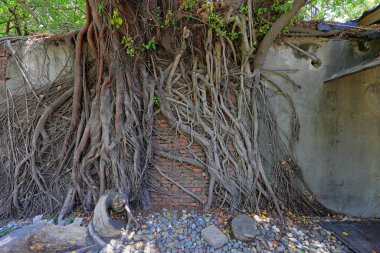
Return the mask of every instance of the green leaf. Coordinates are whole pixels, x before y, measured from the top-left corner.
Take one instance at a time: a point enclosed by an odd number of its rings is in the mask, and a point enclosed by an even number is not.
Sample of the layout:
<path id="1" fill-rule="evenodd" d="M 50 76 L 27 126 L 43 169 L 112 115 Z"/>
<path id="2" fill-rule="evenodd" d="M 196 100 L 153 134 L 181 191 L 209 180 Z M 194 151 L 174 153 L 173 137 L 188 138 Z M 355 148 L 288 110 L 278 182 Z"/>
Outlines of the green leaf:
<path id="1" fill-rule="evenodd" d="M 102 15 L 104 8 L 104 6 L 101 2 L 98 7 L 98 11 L 99 15 Z"/>
<path id="2" fill-rule="evenodd" d="M 114 19 L 115 23 L 120 26 L 123 24 L 123 21 L 121 17 L 118 17 Z"/>

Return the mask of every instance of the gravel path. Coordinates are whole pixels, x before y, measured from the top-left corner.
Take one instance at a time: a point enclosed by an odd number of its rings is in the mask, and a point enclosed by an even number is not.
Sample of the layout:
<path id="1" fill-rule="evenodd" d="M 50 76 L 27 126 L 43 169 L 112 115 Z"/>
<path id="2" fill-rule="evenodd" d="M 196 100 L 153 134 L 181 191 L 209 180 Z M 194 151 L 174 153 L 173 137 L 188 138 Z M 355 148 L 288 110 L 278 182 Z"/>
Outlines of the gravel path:
<path id="1" fill-rule="evenodd" d="M 123 238 L 119 240 L 111 240 L 107 246 L 103 251 L 104 253 L 119 252 L 213 252 L 242 252 L 246 253 L 251 252 L 350 252 L 331 232 L 324 229 L 318 223 L 329 219 L 302 217 L 296 216 L 290 213 L 285 216 L 286 225 L 284 231 L 285 237 L 279 238 L 280 232 L 279 219 L 274 217 L 268 217 L 266 212 L 259 214 L 247 214 L 256 220 L 257 227 L 259 234 L 253 242 L 247 243 L 236 240 L 231 234 L 230 222 L 233 216 L 220 212 L 207 213 L 182 210 L 172 210 L 162 209 L 162 212 L 151 213 L 137 216 L 140 226 L 139 230 L 132 232 L 128 238 Z M 206 227 L 215 224 L 228 238 L 228 243 L 218 250 L 213 248 L 201 237 L 201 230 Z"/>

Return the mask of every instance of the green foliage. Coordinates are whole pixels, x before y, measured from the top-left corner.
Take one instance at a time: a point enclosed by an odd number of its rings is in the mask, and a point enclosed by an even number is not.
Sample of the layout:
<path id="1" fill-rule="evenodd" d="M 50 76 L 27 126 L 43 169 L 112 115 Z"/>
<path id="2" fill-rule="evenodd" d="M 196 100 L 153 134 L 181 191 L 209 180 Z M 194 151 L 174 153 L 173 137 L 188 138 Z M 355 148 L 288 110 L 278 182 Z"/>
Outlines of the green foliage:
<path id="1" fill-rule="evenodd" d="M 249 10 L 247 5 L 246 5 L 242 7 L 240 11 L 242 14 L 247 15 Z"/>
<path id="2" fill-rule="evenodd" d="M 256 12 L 258 15 L 262 15 L 266 13 L 267 13 L 268 9 L 265 7 L 260 7 L 262 8 L 258 8 L 256 11 Z"/>
<path id="3" fill-rule="evenodd" d="M 75 0 L 23 0 L 23 2 L 27 8 L 19 4 L 19 0 L 2 0 L 0 3 L 0 36 L 9 35 L 23 35 L 41 33 L 60 33 L 78 29 L 82 26 L 85 20 L 85 1 Z"/>
<path id="4" fill-rule="evenodd" d="M 66 220 L 68 224 L 70 224 L 74 222 L 75 218 L 74 216 L 69 216 Z"/>
<path id="5" fill-rule="evenodd" d="M 265 24 L 261 26 L 258 32 L 259 36 L 265 36 L 268 31 L 269 31 L 270 27 L 270 26 L 269 24 Z"/>
<path id="6" fill-rule="evenodd" d="M 147 50 L 155 51 L 156 49 L 156 44 L 157 44 L 155 40 L 155 38 L 150 39 L 147 43 L 142 43 L 142 52 L 149 51 Z"/>
<path id="7" fill-rule="evenodd" d="M 174 16 L 173 18 L 173 13 L 172 11 L 168 11 L 168 13 L 167 13 L 164 21 L 164 25 L 167 26 L 173 26 L 175 25 Z"/>
<path id="8" fill-rule="evenodd" d="M 222 18 L 220 18 L 218 14 L 214 12 L 211 12 L 208 17 L 208 24 L 211 29 L 215 31 L 218 35 L 222 36 L 226 36 L 227 34 L 227 30 L 226 32 L 224 22 Z"/>
<path id="9" fill-rule="evenodd" d="M 162 11 L 160 7 L 161 6 L 157 6 L 155 10 L 154 11 L 154 19 L 159 22 L 162 18 L 161 17 Z"/>
<path id="10" fill-rule="evenodd" d="M 0 232 L 0 238 L 5 236 L 12 232 L 13 231 L 13 227 L 9 227 L 1 231 Z"/>
<path id="11" fill-rule="evenodd" d="M 104 5 L 101 3 L 99 3 L 98 8 L 98 14 L 101 15 L 103 14 L 104 9 Z"/>
<path id="12" fill-rule="evenodd" d="M 229 34 L 229 36 L 231 39 L 232 40 L 237 40 L 239 37 L 241 33 L 235 31 L 231 31 Z"/>
<path id="13" fill-rule="evenodd" d="M 298 18 L 305 19 L 319 20 L 334 21 L 342 22 L 355 19 L 361 16 L 363 12 L 367 10 L 372 8 L 377 5 L 380 4 L 380 0 L 311 0 L 306 6 L 301 9 L 300 14 Z"/>
<path id="14" fill-rule="evenodd" d="M 132 38 L 128 36 L 123 36 L 122 41 L 123 42 L 121 42 L 123 46 L 126 51 L 127 55 L 131 56 L 129 57 L 134 57 L 136 53 L 135 50 L 133 38 Z"/>
<path id="15" fill-rule="evenodd" d="M 191 10 L 193 9 L 195 5 L 198 1 L 199 0 L 184 0 L 181 6 L 181 9 L 186 11 Z"/>
<path id="16" fill-rule="evenodd" d="M 290 1 L 285 1 L 285 3 L 281 0 L 275 0 L 271 7 L 271 10 L 280 13 L 286 13 L 290 10 L 292 6 L 292 2 Z"/>
<path id="17" fill-rule="evenodd" d="M 155 94 L 153 97 L 153 101 L 155 106 L 160 107 L 160 102 L 157 96 Z"/>
<path id="18" fill-rule="evenodd" d="M 25 0 L 21 1 L 26 5 L 21 5 L 19 0 L 0 0 L 0 36 L 9 35 L 24 35 L 42 33 L 60 33 L 78 29 L 82 26 L 85 20 L 85 1 L 81 0 Z M 303 8 L 297 18 L 310 20 L 321 19 L 328 21 L 345 21 L 357 18 L 366 10 L 380 4 L 380 0 L 310 0 L 308 4 Z M 287 0 L 275 0 L 269 5 L 264 4 L 260 7 L 254 10 L 254 14 L 260 16 L 265 16 L 270 22 L 274 22 L 278 15 L 268 15 L 271 13 L 287 13 L 291 8 L 293 1 Z M 216 13 L 211 12 L 208 23 L 211 28 L 217 33 L 222 36 L 231 36 L 231 38 L 236 38 L 236 34 L 229 34 L 224 26 L 223 21 Z M 110 23 L 118 30 L 125 22 L 119 14 L 119 10 L 115 9 L 109 15 Z M 180 9 L 187 11 L 194 11 L 196 6 L 201 6 L 201 3 L 206 3 L 206 1 L 192 0 L 183 0 Z M 173 12 L 169 11 L 166 15 L 162 25 L 164 27 L 173 26 L 176 30 L 180 29 L 176 26 Z M 98 1 L 98 13 L 103 16 L 105 11 L 105 1 Z M 158 7 L 154 12 L 154 18 L 161 23 L 162 18 L 162 10 Z M 239 12 L 245 15 L 248 15 L 248 6 L 243 6 Z M 260 33 L 264 33 L 267 27 L 264 27 Z"/>
<path id="19" fill-rule="evenodd" d="M 49 220 L 53 220 L 54 223 L 57 223 L 58 221 L 58 217 L 55 215 L 50 215 Z"/>
<path id="20" fill-rule="evenodd" d="M 113 11 L 113 15 L 111 21 L 110 21 L 112 25 L 113 25 L 118 29 L 120 28 L 123 23 L 123 21 L 119 14 L 119 10 L 115 8 Z"/>

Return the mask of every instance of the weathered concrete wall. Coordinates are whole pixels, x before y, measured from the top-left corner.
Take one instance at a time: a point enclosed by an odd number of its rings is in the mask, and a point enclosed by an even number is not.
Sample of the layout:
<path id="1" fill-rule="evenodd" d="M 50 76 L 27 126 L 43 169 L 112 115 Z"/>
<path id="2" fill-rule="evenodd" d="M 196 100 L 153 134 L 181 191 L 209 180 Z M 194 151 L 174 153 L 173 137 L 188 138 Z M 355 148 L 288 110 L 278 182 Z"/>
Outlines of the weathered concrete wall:
<path id="1" fill-rule="evenodd" d="M 295 156 L 302 169 L 306 182 L 322 203 L 332 210 L 357 216 L 368 217 L 380 217 L 379 209 L 380 205 L 380 160 L 379 155 L 380 127 L 380 96 L 378 84 L 380 68 L 376 68 L 342 78 L 334 82 L 324 83 L 324 81 L 337 72 L 373 58 L 380 52 L 380 41 L 358 42 L 354 40 L 309 38 L 288 38 L 287 40 L 321 59 L 323 64 L 316 69 L 309 58 L 296 51 L 285 44 L 278 45 L 273 48 L 265 64 L 265 69 L 276 70 L 281 70 L 302 87 L 297 89 L 284 79 L 276 75 L 270 75 L 271 79 L 280 83 L 281 88 L 287 92 L 293 99 L 300 122 L 300 138 L 295 147 Z M 290 110 L 282 97 L 276 95 L 272 100 L 273 106 L 279 118 L 279 125 L 286 132 L 290 130 Z"/>
<path id="2" fill-rule="evenodd" d="M 73 51 L 65 44 L 54 44 L 51 42 L 47 42 L 43 40 L 33 40 L 22 42 L 13 45 L 21 64 L 27 72 L 28 77 L 32 84 L 33 89 L 37 89 L 42 86 L 51 84 L 59 76 L 72 75 L 73 57 Z M 6 73 L 6 77 L 10 79 L 6 82 L 6 86 L 13 95 L 20 91 L 24 91 L 25 88 L 29 89 L 29 87 L 25 81 L 19 66 L 17 65 L 15 57 L 11 57 L 8 62 Z M 6 98 L 6 90 L 5 86 L 0 86 L 0 102 Z"/>
<path id="3" fill-rule="evenodd" d="M 326 160 L 319 165 L 323 168 L 318 175 L 320 179 L 329 178 L 326 187 L 321 187 L 320 197 L 326 200 L 326 204 L 338 210 L 349 210 L 354 214 L 362 216 L 380 216 L 380 160 L 379 156 L 380 150 L 380 66 L 348 76 L 324 84 L 319 103 L 319 116 L 315 126 L 315 137 L 318 138 L 314 144 L 315 149 L 326 154 Z"/>

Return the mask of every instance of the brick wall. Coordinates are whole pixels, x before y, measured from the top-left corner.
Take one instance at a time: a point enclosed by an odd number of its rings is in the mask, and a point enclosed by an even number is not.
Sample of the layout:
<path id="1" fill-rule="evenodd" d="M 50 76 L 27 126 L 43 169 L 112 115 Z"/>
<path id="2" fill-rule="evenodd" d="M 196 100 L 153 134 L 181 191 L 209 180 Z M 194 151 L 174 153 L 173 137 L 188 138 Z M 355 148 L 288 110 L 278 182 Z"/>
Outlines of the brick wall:
<path id="1" fill-rule="evenodd" d="M 6 51 L 4 45 L 5 44 L 0 44 L 0 85 L 6 84 L 5 83 L 6 79 L 6 75 L 7 61 L 8 60 Z"/>
<path id="2" fill-rule="evenodd" d="M 157 156 L 154 156 L 155 163 L 165 175 L 173 179 L 184 187 L 206 200 L 208 191 L 208 183 L 209 179 L 208 174 L 201 169 L 190 165 L 189 164 L 177 162 L 170 159 Z M 152 170 L 150 176 L 150 181 L 153 186 L 153 191 L 151 191 L 151 198 L 153 207 L 197 208 L 201 207 L 201 203 L 186 193 L 176 185 L 154 170 Z M 167 121 L 163 115 L 159 114 L 155 119 L 154 124 L 154 141 L 161 146 L 167 148 L 171 148 L 175 152 L 182 156 L 191 156 L 188 148 L 190 141 L 185 137 L 177 133 L 175 128 L 170 128 Z M 192 144 L 191 147 L 192 152 L 202 159 L 204 158 L 204 153 L 199 145 Z"/>

